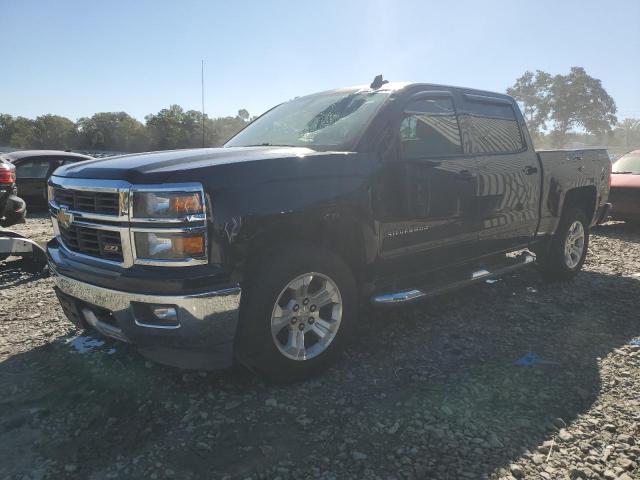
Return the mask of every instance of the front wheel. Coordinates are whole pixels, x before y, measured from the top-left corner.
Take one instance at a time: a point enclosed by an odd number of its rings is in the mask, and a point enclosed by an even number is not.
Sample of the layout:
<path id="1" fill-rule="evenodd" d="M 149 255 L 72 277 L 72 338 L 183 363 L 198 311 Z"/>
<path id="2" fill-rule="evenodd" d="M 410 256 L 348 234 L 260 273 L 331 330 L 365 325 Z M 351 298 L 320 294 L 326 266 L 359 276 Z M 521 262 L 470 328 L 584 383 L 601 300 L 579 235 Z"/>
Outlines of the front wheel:
<path id="1" fill-rule="evenodd" d="M 250 276 L 247 287 L 243 287 L 243 301 L 236 350 L 240 362 L 275 381 L 293 381 L 308 377 L 320 371 L 337 358 L 353 328 L 357 313 L 357 292 L 356 283 L 349 269 L 339 257 L 326 250 L 310 247 L 296 247 L 266 259 Z"/>
<path id="2" fill-rule="evenodd" d="M 550 280 L 567 280 L 572 278 L 582 267 L 586 258 L 589 240 L 589 223 L 583 211 L 577 208 L 571 208 L 563 214 L 548 250 L 538 254 L 538 262 L 544 277 Z"/>

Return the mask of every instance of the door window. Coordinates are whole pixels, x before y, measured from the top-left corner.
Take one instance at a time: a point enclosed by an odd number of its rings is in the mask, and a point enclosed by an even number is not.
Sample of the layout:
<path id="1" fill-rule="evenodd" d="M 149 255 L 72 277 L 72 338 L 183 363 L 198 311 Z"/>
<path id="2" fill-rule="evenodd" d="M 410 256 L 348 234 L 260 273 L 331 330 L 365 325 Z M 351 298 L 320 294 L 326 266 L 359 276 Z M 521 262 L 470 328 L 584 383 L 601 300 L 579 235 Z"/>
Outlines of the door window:
<path id="1" fill-rule="evenodd" d="M 436 157 L 462 154 L 462 147 L 459 127 L 454 108 L 452 98 L 423 98 L 410 103 L 405 109 L 400 126 L 401 158 L 406 159 L 413 159 L 429 157 Z"/>
<path id="2" fill-rule="evenodd" d="M 464 107 L 464 113 L 459 115 L 462 126 L 464 147 L 466 153 L 477 154 L 495 154 L 520 152 L 525 149 L 523 138 L 512 105 L 504 102 L 492 102 L 490 98 L 476 100 L 465 98 Z"/>
<path id="3" fill-rule="evenodd" d="M 20 162 L 16 167 L 16 174 L 17 178 L 46 178 L 50 167 L 50 161 L 47 159 L 29 159 Z"/>

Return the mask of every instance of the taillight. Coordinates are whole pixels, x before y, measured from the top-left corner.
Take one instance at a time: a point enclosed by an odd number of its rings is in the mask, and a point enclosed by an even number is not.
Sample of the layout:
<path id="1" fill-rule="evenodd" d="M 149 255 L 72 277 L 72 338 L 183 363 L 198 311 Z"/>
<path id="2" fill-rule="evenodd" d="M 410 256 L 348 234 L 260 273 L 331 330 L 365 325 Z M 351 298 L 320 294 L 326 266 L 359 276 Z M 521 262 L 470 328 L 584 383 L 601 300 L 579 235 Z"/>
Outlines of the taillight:
<path id="1" fill-rule="evenodd" d="M 16 181 L 15 170 L 15 166 L 11 164 L 4 163 L 0 163 L 0 184 L 12 184 Z"/>

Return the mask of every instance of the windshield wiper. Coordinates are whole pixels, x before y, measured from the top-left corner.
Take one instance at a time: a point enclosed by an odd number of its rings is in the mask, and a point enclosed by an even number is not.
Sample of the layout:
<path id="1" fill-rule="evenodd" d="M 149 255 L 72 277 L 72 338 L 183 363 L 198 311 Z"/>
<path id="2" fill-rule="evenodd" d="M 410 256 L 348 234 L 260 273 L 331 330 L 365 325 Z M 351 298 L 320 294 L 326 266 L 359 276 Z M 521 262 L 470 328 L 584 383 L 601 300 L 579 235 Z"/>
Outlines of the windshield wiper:
<path id="1" fill-rule="evenodd" d="M 632 174 L 635 172 L 627 171 L 614 171 L 611 173 L 616 174 Z"/>

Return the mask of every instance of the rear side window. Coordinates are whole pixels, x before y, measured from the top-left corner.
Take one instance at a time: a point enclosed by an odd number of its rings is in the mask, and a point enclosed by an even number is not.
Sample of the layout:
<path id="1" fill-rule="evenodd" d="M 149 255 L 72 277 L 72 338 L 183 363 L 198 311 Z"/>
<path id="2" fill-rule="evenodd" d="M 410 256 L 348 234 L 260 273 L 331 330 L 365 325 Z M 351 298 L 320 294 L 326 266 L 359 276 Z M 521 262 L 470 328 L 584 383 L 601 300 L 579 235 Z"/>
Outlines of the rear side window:
<path id="1" fill-rule="evenodd" d="M 16 165 L 16 176 L 19 178 L 46 178 L 50 167 L 50 163 L 49 159 L 35 159 L 25 160 Z"/>
<path id="2" fill-rule="evenodd" d="M 464 149 L 466 153 L 481 154 L 513 153 L 524 150 L 525 146 L 519 125 L 517 121 L 513 107 L 510 103 L 494 102 L 489 99 L 475 99 L 475 96 L 465 95 L 464 112 L 459 116 L 462 127 Z"/>
<path id="3" fill-rule="evenodd" d="M 462 146 L 459 127 L 453 104 L 452 99 L 446 98 L 423 98 L 409 103 L 405 109 L 400 127 L 401 155 L 403 159 L 413 159 L 429 157 L 453 155 L 462 153 Z"/>

